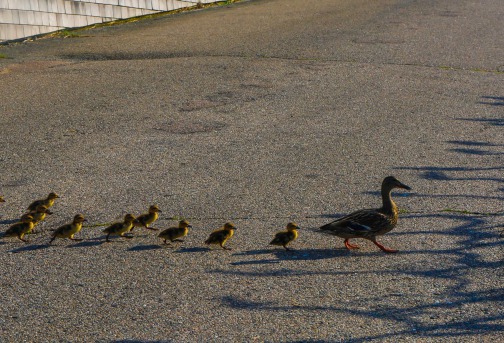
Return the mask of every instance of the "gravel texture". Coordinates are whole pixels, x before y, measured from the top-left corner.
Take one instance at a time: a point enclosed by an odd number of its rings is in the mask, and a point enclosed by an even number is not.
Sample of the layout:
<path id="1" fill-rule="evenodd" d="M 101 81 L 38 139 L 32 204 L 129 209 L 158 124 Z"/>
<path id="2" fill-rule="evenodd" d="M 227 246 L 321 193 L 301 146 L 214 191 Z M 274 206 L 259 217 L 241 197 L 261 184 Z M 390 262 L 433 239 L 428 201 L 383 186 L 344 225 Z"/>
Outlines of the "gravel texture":
<path id="1" fill-rule="evenodd" d="M 147 19 L 128 24 L 77 31 L 75 38 L 50 38 L 1 46 L 0 73 L 1 180 L 0 229 L 5 232 L 31 202 L 53 191 L 60 195 L 37 235 L 28 235 L 29 245 L 12 238 L 0 239 L 0 342 L 325 342 L 412 341 L 495 342 L 504 340 L 503 170 L 504 34 L 502 1 L 318 0 L 259 0 Z M 394 175 L 414 191 L 393 193 L 402 214 L 397 228 L 380 241 L 401 252 L 387 255 L 369 242 L 356 240 L 361 250 L 347 252 L 340 238 L 320 234 L 314 229 L 354 209 L 380 206 L 379 185 L 386 175 Z M 165 247 L 155 233 L 136 227 L 133 239 L 116 238 L 105 244 L 104 226 L 130 213 L 140 214 L 156 203 L 163 212 L 154 226 L 163 229 L 176 224 L 176 218 L 187 218 L 193 226 L 184 242 Z M 90 222 L 76 237 L 85 238 L 81 243 L 58 239 L 49 247 L 50 230 L 70 221 L 76 213 L 83 213 Z M 275 233 L 293 220 L 302 228 L 291 253 L 267 245 Z M 202 242 L 228 220 L 239 228 L 227 244 L 232 250 L 208 249 Z"/>

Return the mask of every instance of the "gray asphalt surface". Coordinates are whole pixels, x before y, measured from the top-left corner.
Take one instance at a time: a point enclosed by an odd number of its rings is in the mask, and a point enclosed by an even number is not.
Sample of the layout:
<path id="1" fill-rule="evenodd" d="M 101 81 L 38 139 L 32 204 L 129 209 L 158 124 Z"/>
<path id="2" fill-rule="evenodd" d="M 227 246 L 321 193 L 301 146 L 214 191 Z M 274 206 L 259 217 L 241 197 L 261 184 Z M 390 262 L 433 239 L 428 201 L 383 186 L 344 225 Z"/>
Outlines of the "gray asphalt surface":
<path id="1" fill-rule="evenodd" d="M 54 191 L 61 196 L 51 210 L 55 213 L 39 226 L 40 234 L 29 236 L 29 245 L 10 237 L 0 240 L 0 342 L 310 342 L 424 341 L 495 342 L 504 340 L 503 240 L 504 90 L 504 7 L 501 0 L 468 1 L 354 0 L 259 0 L 77 32 L 76 38 L 51 38 L 0 47 L 0 61 L 1 193 L 7 202 L 0 204 L 2 231 L 6 230 L 32 201 Z M 316 233 L 313 229 L 355 209 L 380 206 L 379 185 L 386 175 L 394 175 L 414 191 L 393 193 L 402 213 L 397 228 L 380 241 L 401 252 L 387 255 L 368 242 L 355 241 L 362 249 L 348 252 L 341 239 Z M 155 226 L 161 229 L 177 224 L 173 217 L 187 217 L 194 227 L 185 241 L 170 248 L 161 245 L 156 233 L 136 228 L 134 239 L 104 243 L 103 225 L 120 219 L 127 213 L 141 214 L 154 202 L 164 211 Z M 51 231 L 81 211 L 90 222 L 77 236 L 86 240 L 76 243 L 59 239 L 47 246 Z M 233 251 L 209 250 L 203 243 L 209 232 L 232 220 L 239 229 L 228 244 Z M 296 221 L 303 229 L 291 252 L 268 246 L 270 239 L 290 221 Z"/>

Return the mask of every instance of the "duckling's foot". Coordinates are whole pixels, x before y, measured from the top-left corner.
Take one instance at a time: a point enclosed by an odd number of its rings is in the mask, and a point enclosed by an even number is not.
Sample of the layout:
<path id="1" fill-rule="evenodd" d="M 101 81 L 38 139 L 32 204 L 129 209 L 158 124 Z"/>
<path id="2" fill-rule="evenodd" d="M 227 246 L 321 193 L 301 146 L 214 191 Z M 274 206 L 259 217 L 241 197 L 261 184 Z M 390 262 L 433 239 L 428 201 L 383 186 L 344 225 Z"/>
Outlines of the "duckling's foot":
<path id="1" fill-rule="evenodd" d="M 25 239 L 18 237 L 20 240 L 26 243 L 30 242 L 29 241 Z"/>
<path id="2" fill-rule="evenodd" d="M 175 239 L 171 242 L 184 242 L 184 240 L 180 239 Z"/>
<path id="3" fill-rule="evenodd" d="M 148 229 L 154 231 L 158 231 L 159 229 L 151 227 L 145 227 Z"/>
<path id="4" fill-rule="evenodd" d="M 123 235 L 122 237 L 129 239 L 131 239 L 135 237 L 132 235 Z"/>
<path id="5" fill-rule="evenodd" d="M 344 243 L 347 249 L 351 250 L 355 249 L 359 249 L 360 248 L 356 245 L 351 244 L 349 241 L 349 239 L 345 239 Z"/>
<path id="6" fill-rule="evenodd" d="M 383 251 L 389 253 L 397 253 L 398 251 L 399 250 L 392 249 L 385 247 L 381 244 L 376 241 L 373 241 L 373 243 L 377 246 Z"/>
<path id="7" fill-rule="evenodd" d="M 231 250 L 233 249 L 225 246 L 220 246 L 225 250 Z"/>
<path id="8" fill-rule="evenodd" d="M 282 246 L 284 247 L 286 251 L 292 251 L 295 249 L 289 248 L 286 246 Z"/>
<path id="9" fill-rule="evenodd" d="M 83 239 L 72 238 L 68 238 L 74 241 L 83 241 Z"/>

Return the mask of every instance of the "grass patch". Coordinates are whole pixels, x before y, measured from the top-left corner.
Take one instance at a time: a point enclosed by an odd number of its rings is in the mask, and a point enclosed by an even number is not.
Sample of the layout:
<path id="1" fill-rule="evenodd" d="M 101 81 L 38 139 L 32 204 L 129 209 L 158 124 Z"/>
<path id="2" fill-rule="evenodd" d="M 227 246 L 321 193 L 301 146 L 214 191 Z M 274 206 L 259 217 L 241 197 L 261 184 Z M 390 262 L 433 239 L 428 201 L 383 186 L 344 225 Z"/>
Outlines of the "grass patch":
<path id="1" fill-rule="evenodd" d="M 0 53 L 0 59 L 4 59 L 7 58 L 7 55 Z"/>
<path id="2" fill-rule="evenodd" d="M 57 31 L 55 34 L 55 36 L 66 38 L 75 38 L 80 37 L 82 36 L 73 30 L 63 29 L 65 30 Z"/>

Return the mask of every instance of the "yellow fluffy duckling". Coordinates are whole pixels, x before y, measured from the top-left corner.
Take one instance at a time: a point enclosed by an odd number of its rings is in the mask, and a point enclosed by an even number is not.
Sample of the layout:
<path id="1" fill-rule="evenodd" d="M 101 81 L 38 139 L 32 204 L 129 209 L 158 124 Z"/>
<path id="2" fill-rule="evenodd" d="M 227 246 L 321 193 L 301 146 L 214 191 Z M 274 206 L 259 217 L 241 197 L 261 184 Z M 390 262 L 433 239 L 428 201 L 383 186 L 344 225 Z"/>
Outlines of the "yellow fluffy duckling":
<path id="1" fill-rule="evenodd" d="M 80 241 L 83 239 L 78 239 L 74 238 L 74 235 L 79 232 L 82 228 L 82 222 L 87 221 L 82 214 L 78 214 L 74 216 L 72 223 L 64 225 L 56 229 L 49 243 L 50 244 L 57 238 L 68 238 L 75 241 Z"/>
<path id="2" fill-rule="evenodd" d="M 170 242 L 183 242 L 183 240 L 179 238 L 186 236 L 188 234 L 189 228 L 193 228 L 192 227 L 187 220 L 181 220 L 179 223 L 178 227 L 173 227 L 166 229 L 159 234 L 158 237 L 162 238 L 164 242 L 164 244 L 167 244 L 167 240 L 170 240 Z"/>
<path id="3" fill-rule="evenodd" d="M 135 228 L 136 227 L 143 227 L 150 230 L 158 230 L 157 228 L 153 228 L 148 226 L 158 219 L 159 215 L 160 214 L 157 213 L 162 212 L 158 207 L 157 205 L 150 205 L 148 213 L 140 215 L 136 219 L 133 223 Z"/>
<path id="4" fill-rule="evenodd" d="M 130 231 L 133 227 L 133 223 L 136 218 L 131 214 L 126 214 L 123 222 L 117 222 L 108 227 L 103 230 L 103 232 L 107 234 L 106 238 L 106 242 L 110 242 L 109 238 L 111 234 L 112 235 L 115 235 L 126 238 L 133 238 L 132 236 L 124 235 L 126 233 Z"/>
<path id="5" fill-rule="evenodd" d="M 16 223 L 9 227 L 9 228 L 5 233 L 4 237 L 12 237 L 16 236 L 19 239 L 24 242 L 28 242 L 28 241 L 24 239 L 24 235 L 29 234 L 33 228 L 34 226 L 33 221 L 32 223 L 33 218 L 29 215 L 28 215 L 21 221 Z"/>
<path id="6" fill-rule="evenodd" d="M 208 245 L 213 244 L 219 244 L 221 248 L 222 248 L 226 250 L 232 250 L 232 249 L 224 246 L 227 240 L 231 238 L 234 234 L 235 229 L 237 228 L 233 224 L 228 222 L 221 228 L 211 233 L 209 237 L 204 243 Z"/>
<path id="7" fill-rule="evenodd" d="M 282 231 L 275 234 L 275 236 L 271 242 L 270 241 L 270 245 L 282 246 L 287 250 L 292 250 L 287 247 L 288 244 L 297 239 L 298 235 L 297 231 L 299 228 L 296 223 L 291 222 L 287 224 L 286 231 Z"/>
<path id="8" fill-rule="evenodd" d="M 59 197 L 56 193 L 52 192 L 51 192 L 46 199 L 37 200 L 33 202 L 29 205 L 27 209 L 30 211 L 35 211 L 38 205 L 44 205 L 48 208 L 52 206 L 53 206 L 55 199 L 59 198 Z"/>
<path id="9" fill-rule="evenodd" d="M 36 226 L 37 224 L 45 219 L 47 214 L 51 215 L 53 213 L 44 205 L 38 205 L 34 211 L 31 211 L 25 214 L 21 217 L 21 222 L 25 217 L 30 216 L 33 218 L 32 221 Z"/>

